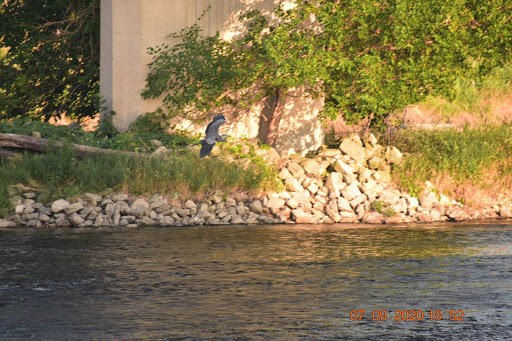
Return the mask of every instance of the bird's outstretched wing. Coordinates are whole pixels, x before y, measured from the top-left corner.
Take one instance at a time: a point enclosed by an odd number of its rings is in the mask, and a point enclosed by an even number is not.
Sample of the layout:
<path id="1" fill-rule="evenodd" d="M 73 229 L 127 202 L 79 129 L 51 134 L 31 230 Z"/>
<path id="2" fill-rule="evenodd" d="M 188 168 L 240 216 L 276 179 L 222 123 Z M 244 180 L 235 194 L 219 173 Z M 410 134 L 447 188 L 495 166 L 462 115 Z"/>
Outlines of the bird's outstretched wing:
<path id="1" fill-rule="evenodd" d="M 216 143 L 210 144 L 209 144 L 204 140 L 202 140 L 200 141 L 202 146 L 200 152 L 200 158 L 204 158 L 205 156 L 209 155 L 213 148 L 215 144 Z"/>
<path id="2" fill-rule="evenodd" d="M 226 121 L 224 115 L 220 114 L 220 115 L 215 116 L 212 121 L 208 125 L 205 132 L 206 137 L 208 137 L 208 135 L 213 135 L 211 134 L 218 135 L 218 131 L 220 126 Z"/>

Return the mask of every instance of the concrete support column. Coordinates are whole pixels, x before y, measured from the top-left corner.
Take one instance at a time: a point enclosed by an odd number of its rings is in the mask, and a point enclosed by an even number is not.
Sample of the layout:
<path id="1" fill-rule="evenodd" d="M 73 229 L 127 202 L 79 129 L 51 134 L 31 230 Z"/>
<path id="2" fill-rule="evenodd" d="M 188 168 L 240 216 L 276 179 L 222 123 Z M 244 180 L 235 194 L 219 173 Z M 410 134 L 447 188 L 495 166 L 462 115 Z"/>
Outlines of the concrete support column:
<path id="1" fill-rule="evenodd" d="M 144 72 L 142 38 L 142 0 L 102 0 L 101 5 L 101 27 L 100 92 L 106 101 L 107 111 L 115 110 L 114 123 L 117 128 L 123 131 L 127 129 L 130 123 L 134 121 L 136 117 L 143 113 L 142 101 L 140 94 L 144 86 L 145 76 Z"/>

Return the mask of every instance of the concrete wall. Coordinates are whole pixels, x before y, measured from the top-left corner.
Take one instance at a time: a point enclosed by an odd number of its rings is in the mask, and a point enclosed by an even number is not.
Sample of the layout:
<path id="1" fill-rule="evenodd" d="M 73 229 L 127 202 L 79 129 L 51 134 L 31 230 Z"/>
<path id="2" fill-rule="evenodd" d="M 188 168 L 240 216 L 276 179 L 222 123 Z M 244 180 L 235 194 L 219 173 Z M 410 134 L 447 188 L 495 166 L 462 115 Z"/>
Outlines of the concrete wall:
<path id="1" fill-rule="evenodd" d="M 145 85 L 145 80 L 149 70 L 147 66 L 152 60 L 152 56 L 147 54 L 147 48 L 166 42 L 170 44 L 176 43 L 166 37 L 169 33 L 178 31 L 195 23 L 197 18 L 211 5 L 211 9 L 202 22 L 202 28 L 206 34 L 212 35 L 219 31 L 224 39 L 230 39 L 239 35 L 242 29 L 236 19 L 243 10 L 254 8 L 267 12 L 272 10 L 281 0 L 101 0 L 101 59 L 100 92 L 105 99 L 107 108 L 116 112 L 114 123 L 119 130 L 125 130 L 139 115 L 156 110 L 162 104 L 160 100 L 143 100 L 140 94 Z M 228 121 L 225 128 L 234 137 L 257 138 L 260 106 L 256 106 L 247 112 L 227 114 Z M 321 100 L 314 103 L 307 103 L 303 108 L 303 115 L 308 122 L 315 121 L 316 116 L 322 105 Z M 182 122 L 181 126 L 200 133 L 205 125 L 194 125 L 189 122 Z M 288 103 L 285 107 L 300 110 L 299 102 L 292 104 Z M 324 138 L 320 131 L 314 134 L 316 140 Z M 313 143 L 316 148 L 321 141 Z M 318 121 L 313 126 L 320 126 Z M 286 114 L 282 117 L 292 117 Z M 292 125 L 287 123 L 283 127 Z"/>

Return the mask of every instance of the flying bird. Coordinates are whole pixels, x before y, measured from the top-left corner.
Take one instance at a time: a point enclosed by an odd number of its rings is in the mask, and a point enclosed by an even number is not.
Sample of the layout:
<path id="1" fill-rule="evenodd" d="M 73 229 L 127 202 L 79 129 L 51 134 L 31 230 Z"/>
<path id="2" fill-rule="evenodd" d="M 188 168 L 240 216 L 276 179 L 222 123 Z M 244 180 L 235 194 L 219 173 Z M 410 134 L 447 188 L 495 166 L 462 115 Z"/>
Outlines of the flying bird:
<path id="1" fill-rule="evenodd" d="M 225 117 L 221 114 L 214 117 L 212 121 L 208 125 L 206 129 L 205 135 L 205 139 L 201 140 L 200 143 L 201 143 L 200 158 L 204 158 L 205 156 L 209 155 L 213 148 L 216 142 L 226 142 L 226 137 L 229 135 L 220 135 L 218 131 L 220 126 L 225 122 Z"/>

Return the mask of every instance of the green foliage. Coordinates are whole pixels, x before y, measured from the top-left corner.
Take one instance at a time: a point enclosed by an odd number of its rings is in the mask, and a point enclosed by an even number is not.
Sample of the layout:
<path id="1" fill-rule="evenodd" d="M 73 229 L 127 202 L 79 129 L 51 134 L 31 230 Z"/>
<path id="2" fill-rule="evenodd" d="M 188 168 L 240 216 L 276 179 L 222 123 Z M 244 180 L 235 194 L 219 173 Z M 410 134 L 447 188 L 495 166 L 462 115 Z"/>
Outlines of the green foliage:
<path id="1" fill-rule="evenodd" d="M 489 171 L 497 179 L 512 175 L 512 166 L 510 162 L 512 158 L 512 126 L 508 125 L 500 126 L 484 126 L 477 129 L 465 129 L 461 131 L 452 130 L 440 131 L 411 131 L 401 132 L 396 135 L 392 143 L 402 151 L 406 153 L 406 157 L 400 166 L 395 167 L 394 172 L 403 187 L 411 189 L 416 192 L 420 192 L 425 181 L 430 180 L 434 175 L 445 174 L 459 183 L 466 183 L 483 184 L 493 179 L 488 178 Z"/>
<path id="2" fill-rule="evenodd" d="M 24 117 L 49 119 L 51 116 L 65 113 L 73 117 L 92 116 L 98 112 L 99 102 L 99 64 L 100 0 L 59 0 L 33 1 L 9 0 L 0 4 L 0 47 L 3 54 L 0 58 L 0 118 Z"/>
<path id="3" fill-rule="evenodd" d="M 8 212 L 12 209 L 12 205 L 9 196 L 8 187 L 7 189 L 7 184 L 2 181 L 0 184 L 0 218 L 7 216 Z M 0 174 L 0 178 L 1 180 L 1 176 Z"/>
<path id="4" fill-rule="evenodd" d="M 0 132 L 27 135 L 32 135 L 33 131 L 41 133 L 41 137 L 53 140 L 59 140 L 71 143 L 74 143 L 109 149 L 148 152 L 153 152 L 156 148 L 150 141 L 152 139 L 160 140 L 164 146 L 170 149 L 176 149 L 199 141 L 198 138 L 188 136 L 181 132 L 176 132 L 170 134 L 160 131 L 129 130 L 126 132 L 118 133 L 111 123 L 111 116 L 108 115 L 102 119 L 98 129 L 94 132 L 86 132 L 81 129 L 71 130 L 64 126 L 57 126 L 44 122 L 21 119 L 15 119 L 10 122 L 0 120 Z"/>
<path id="5" fill-rule="evenodd" d="M 148 50 L 154 57 L 143 98 L 156 98 L 165 94 L 164 105 L 173 114 L 201 115 L 206 111 L 226 103 L 246 105 L 273 95 L 278 95 L 297 85 L 306 85 L 313 95 L 324 94 L 326 106 L 322 115 L 332 117 L 342 113 L 349 122 L 372 116 L 375 127 L 381 125 L 387 115 L 427 96 L 441 95 L 451 101 L 457 94 L 455 85 L 478 82 L 495 67 L 503 65 L 511 59 L 512 31 L 512 4 L 508 1 L 425 1 L 390 0 L 377 2 L 373 0 L 351 1 L 314 1 L 298 0 L 295 9 L 285 11 L 279 7 L 271 14 L 279 20 L 269 20 L 256 10 L 242 14 L 241 18 L 248 27 L 246 35 L 229 43 L 218 36 L 203 37 L 198 23 L 170 37 L 182 41 L 174 46 L 164 45 Z M 232 93 L 242 91 L 241 101 L 237 102 Z M 197 111 L 185 111 L 192 106 Z"/>
<path id="6" fill-rule="evenodd" d="M 116 113 L 112 111 L 108 113 L 104 113 L 101 117 L 97 128 L 94 132 L 94 135 L 99 138 L 111 138 L 117 135 L 119 133 L 118 132 L 113 123 L 113 118 L 112 118 Z"/>
<path id="7" fill-rule="evenodd" d="M 370 206 L 370 208 L 385 216 L 386 217 L 391 217 L 396 216 L 397 213 L 394 210 L 381 200 L 377 200 L 373 202 L 372 202 Z"/>
<path id="8" fill-rule="evenodd" d="M 148 113 L 138 116 L 134 122 L 130 124 L 129 130 L 136 132 L 152 132 L 156 133 L 163 132 L 168 129 L 170 124 L 167 119 L 167 115 L 164 114 L 162 109 L 160 107 L 157 111 Z"/>
<path id="9" fill-rule="evenodd" d="M 448 120 L 457 116 L 470 113 L 477 122 L 499 122 L 500 118 L 492 110 L 508 99 L 505 98 L 512 94 L 512 61 L 502 67 L 498 67 L 493 70 L 479 82 L 469 82 L 465 80 L 458 80 L 453 88 L 454 98 L 451 102 L 440 96 L 428 96 L 418 105 L 429 110 L 433 110 L 435 113 Z"/>
<path id="10" fill-rule="evenodd" d="M 297 19 L 279 26 L 272 26 L 263 15 L 256 11 L 252 11 L 242 14 L 241 19 L 248 25 L 248 34 L 241 39 L 230 42 L 221 39 L 219 33 L 211 37 L 202 37 L 199 22 L 168 37 L 181 41 L 172 47 L 166 44 L 148 50 L 149 54 L 155 57 L 149 65 L 150 72 L 146 80 L 146 88 L 142 93 L 143 98 L 157 98 L 164 95 L 163 103 L 170 116 L 180 114 L 201 119 L 205 113 L 213 108 L 226 104 L 238 105 L 244 107 L 265 98 L 283 93 L 290 88 L 305 84 L 316 85 L 319 81 L 317 70 L 321 62 L 321 56 L 314 53 L 314 41 L 305 37 L 311 34 L 306 30 L 296 30 L 295 25 L 299 24 Z M 288 13 L 279 10 L 274 13 L 284 20 L 292 19 Z M 264 31 L 270 27 L 270 34 Z"/>

